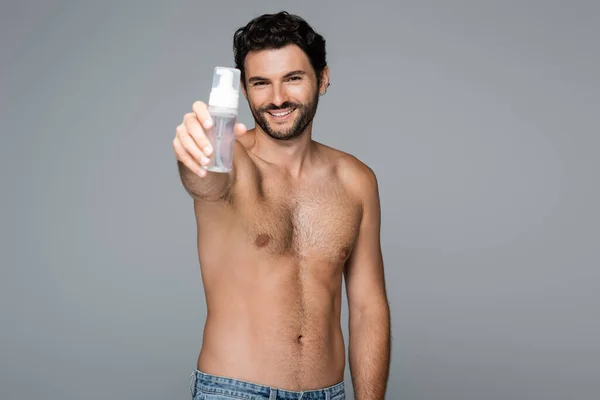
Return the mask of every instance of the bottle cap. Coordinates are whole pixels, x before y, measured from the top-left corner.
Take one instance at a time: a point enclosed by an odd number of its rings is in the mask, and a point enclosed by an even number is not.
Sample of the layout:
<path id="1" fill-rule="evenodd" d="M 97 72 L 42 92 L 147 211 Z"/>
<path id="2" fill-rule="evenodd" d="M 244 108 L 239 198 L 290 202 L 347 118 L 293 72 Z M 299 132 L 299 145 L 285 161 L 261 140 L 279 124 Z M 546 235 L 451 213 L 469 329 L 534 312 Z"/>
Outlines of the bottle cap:
<path id="1" fill-rule="evenodd" d="M 241 74 L 240 70 L 235 68 L 221 67 L 217 66 L 214 70 L 213 83 L 209 99 L 209 106 L 213 106 L 236 109 L 238 108 L 240 83 L 240 78 Z"/>

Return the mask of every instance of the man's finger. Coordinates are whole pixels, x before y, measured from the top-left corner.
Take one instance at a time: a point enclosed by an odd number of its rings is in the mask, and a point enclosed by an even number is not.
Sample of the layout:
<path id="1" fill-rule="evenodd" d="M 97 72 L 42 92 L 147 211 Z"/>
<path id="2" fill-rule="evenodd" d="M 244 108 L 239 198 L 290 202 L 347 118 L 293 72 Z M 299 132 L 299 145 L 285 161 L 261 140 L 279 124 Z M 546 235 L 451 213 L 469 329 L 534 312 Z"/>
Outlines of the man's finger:
<path id="1" fill-rule="evenodd" d="M 208 111 L 207 105 L 204 103 L 199 101 L 195 101 L 192 108 L 196 116 L 196 117 L 204 129 L 208 129 L 213 126 L 213 122 L 211 117 Z"/>
<path id="2" fill-rule="evenodd" d="M 246 125 L 239 123 L 235 125 L 235 132 L 236 136 L 240 136 L 244 135 L 247 131 Z"/>
<path id="3" fill-rule="evenodd" d="M 203 129 L 198 121 L 195 117 L 186 118 L 184 124 L 187 130 L 188 135 L 194 140 L 199 149 L 201 149 L 207 157 L 211 155 L 213 150 L 209 140 L 206 136 Z M 182 144 L 186 144 L 183 140 Z"/>
<path id="4" fill-rule="evenodd" d="M 206 176 L 206 170 L 199 165 L 187 151 L 183 146 L 177 136 L 173 141 L 173 147 L 176 154 L 177 159 L 188 168 L 188 169 L 201 177 Z"/>

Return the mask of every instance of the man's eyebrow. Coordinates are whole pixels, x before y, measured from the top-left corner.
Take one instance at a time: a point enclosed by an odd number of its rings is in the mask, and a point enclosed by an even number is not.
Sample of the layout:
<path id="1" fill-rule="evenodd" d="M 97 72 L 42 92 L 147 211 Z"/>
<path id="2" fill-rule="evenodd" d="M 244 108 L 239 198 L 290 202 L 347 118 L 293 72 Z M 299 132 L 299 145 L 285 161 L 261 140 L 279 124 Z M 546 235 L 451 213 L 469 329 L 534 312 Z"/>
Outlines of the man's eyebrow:
<path id="1" fill-rule="evenodd" d="M 268 79 L 263 77 L 257 76 L 253 76 L 248 79 L 248 82 L 251 83 L 257 81 L 268 81 Z"/>
<path id="2" fill-rule="evenodd" d="M 299 75 L 306 75 L 306 72 L 302 70 L 295 70 L 290 72 L 285 75 L 284 74 L 284 78 L 288 78 L 292 76 Z"/>
<path id="3" fill-rule="evenodd" d="M 306 75 L 307 73 L 303 70 L 297 70 L 289 72 L 283 76 L 284 79 L 293 76 L 302 75 Z M 269 81 L 269 79 L 267 78 L 262 77 L 258 76 L 253 76 L 248 79 L 249 84 L 250 83 L 259 81 L 260 82 Z"/>

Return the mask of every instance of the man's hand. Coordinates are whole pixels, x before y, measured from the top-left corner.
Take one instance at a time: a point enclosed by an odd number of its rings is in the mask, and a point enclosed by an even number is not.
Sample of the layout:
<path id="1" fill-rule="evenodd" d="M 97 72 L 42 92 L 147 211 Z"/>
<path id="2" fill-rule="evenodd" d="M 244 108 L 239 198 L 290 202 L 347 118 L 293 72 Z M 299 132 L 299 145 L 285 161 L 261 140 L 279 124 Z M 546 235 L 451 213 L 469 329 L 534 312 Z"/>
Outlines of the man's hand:
<path id="1" fill-rule="evenodd" d="M 176 135 L 173 141 L 173 147 L 177 160 L 201 178 L 207 176 L 207 170 L 203 167 L 210 163 L 210 158 L 213 154 L 214 150 L 204 131 L 214 126 L 206 104 L 200 101 L 196 101 L 193 105 L 193 112 L 185 114 L 182 123 L 176 129 Z M 242 124 L 238 123 L 235 127 L 236 138 L 246 134 L 246 127 Z"/>
<path id="2" fill-rule="evenodd" d="M 180 176 L 185 189 L 194 199 L 199 200 L 213 201 L 221 199 L 226 195 L 235 178 L 235 167 L 228 173 L 209 172 L 204 168 L 210 163 L 214 150 L 205 132 L 214 125 L 205 103 L 197 101 L 193 105 L 193 112 L 185 114 L 182 122 L 176 129 L 176 135 L 173 141 L 173 147 L 178 164 Z M 246 127 L 238 122 L 235 126 L 236 140 L 246 134 Z"/>

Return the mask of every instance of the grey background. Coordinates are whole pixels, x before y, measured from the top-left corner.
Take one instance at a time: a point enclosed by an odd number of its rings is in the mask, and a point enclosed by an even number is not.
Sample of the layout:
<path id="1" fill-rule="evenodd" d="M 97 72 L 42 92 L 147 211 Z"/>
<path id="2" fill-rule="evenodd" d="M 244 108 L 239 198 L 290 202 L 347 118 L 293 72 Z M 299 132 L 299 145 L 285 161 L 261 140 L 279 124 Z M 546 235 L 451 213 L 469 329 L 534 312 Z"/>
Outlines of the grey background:
<path id="1" fill-rule="evenodd" d="M 379 177 L 383 214 L 382 240 L 393 323 L 393 358 L 387 399 L 591 399 L 600 397 L 599 244 L 598 134 L 600 6 L 594 1 L 418 1 L 334 2 L 250 1 L 91 2 L 62 0 L 3 2 L 0 11 L 1 75 L 1 151 L 0 399 L 187 399 L 189 379 L 201 342 L 205 308 L 197 258 L 192 203 L 179 182 L 171 145 L 175 128 L 196 98 L 207 100 L 214 65 L 232 65 L 231 38 L 234 30 L 256 15 L 285 9 L 303 16 L 327 39 L 333 84 L 320 105 L 314 132 L 315 139 L 354 154 L 373 168 Z M 240 120 L 254 124 L 244 102 Z"/>

